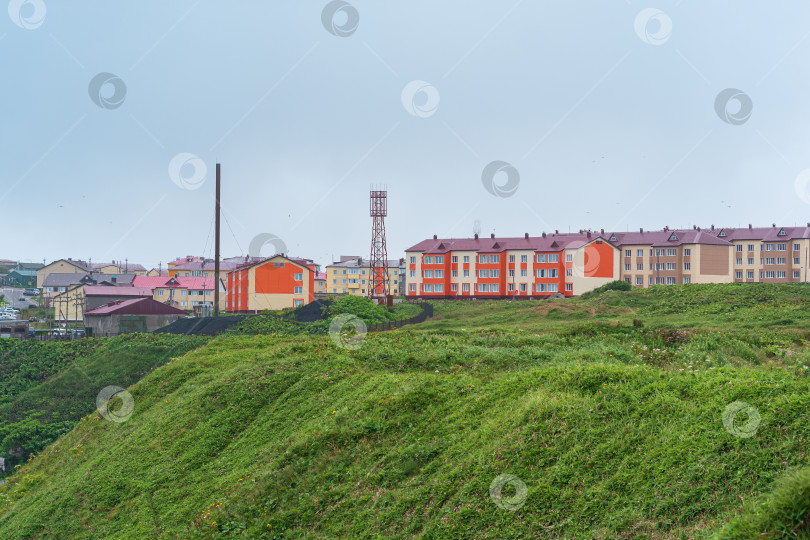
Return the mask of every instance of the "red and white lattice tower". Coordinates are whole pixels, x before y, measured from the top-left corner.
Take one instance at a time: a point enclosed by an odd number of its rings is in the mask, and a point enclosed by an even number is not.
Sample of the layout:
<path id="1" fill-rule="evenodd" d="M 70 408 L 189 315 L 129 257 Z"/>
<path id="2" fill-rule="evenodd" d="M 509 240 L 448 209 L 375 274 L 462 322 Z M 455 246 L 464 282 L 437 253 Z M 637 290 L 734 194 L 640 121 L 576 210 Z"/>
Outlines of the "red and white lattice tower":
<path id="1" fill-rule="evenodd" d="M 368 290 L 368 297 L 380 304 L 388 304 L 390 296 L 390 288 L 388 272 L 387 250 L 384 219 L 387 214 L 387 190 L 371 188 L 370 195 L 370 215 L 373 219 L 372 228 L 371 250 L 369 259 L 370 269 L 370 286 Z"/>

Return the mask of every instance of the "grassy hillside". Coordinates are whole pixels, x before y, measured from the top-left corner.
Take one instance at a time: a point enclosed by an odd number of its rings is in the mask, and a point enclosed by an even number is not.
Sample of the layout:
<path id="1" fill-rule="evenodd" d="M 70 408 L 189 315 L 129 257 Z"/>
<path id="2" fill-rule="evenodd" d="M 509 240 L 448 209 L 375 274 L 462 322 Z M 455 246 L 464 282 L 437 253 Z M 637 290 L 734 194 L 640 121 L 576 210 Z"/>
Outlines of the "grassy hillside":
<path id="1" fill-rule="evenodd" d="M 129 421 L 115 424 L 94 413 L 23 467 L 0 490 L 0 537 L 218 538 L 236 536 L 255 538 L 405 536 L 446 537 L 749 538 L 763 532 L 774 538 L 808 535 L 810 441 L 807 324 L 804 291 L 793 287 L 729 289 L 731 311 L 710 312 L 722 302 L 722 287 L 613 292 L 586 300 L 547 302 L 437 302 L 435 320 L 395 332 L 368 335 L 359 350 L 339 349 L 324 335 L 226 336 L 156 369 L 129 389 L 136 407 Z M 790 307 L 791 323 L 775 324 L 757 314 L 773 308 L 759 298 L 764 291 Z M 729 420 L 728 407 L 743 401 L 751 407 Z M 505 473 L 517 478 L 492 497 Z"/>
<path id="2" fill-rule="evenodd" d="M 166 335 L 140 335 L 132 334 L 109 339 L 87 339 L 71 342 L 52 342 L 0 340 L 0 453 L 6 460 L 7 467 L 11 468 L 30 454 L 36 453 L 74 427 L 78 421 L 96 408 L 96 397 L 101 389 L 110 385 L 126 387 L 141 379 L 154 368 L 207 342 L 209 338 Z"/>

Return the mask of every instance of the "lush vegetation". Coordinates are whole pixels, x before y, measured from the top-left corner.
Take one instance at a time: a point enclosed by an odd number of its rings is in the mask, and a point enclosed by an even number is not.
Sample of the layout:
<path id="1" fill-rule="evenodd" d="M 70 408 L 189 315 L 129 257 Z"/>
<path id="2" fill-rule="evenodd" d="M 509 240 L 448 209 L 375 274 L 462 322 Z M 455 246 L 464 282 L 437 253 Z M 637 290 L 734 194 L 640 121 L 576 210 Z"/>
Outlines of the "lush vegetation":
<path id="1" fill-rule="evenodd" d="M 265 335 L 225 335 L 155 370 L 130 388 L 136 412 L 124 423 L 109 422 L 95 412 L 27 463 L 0 488 L 0 537 L 85 537 L 248 538 L 421 536 L 428 538 L 693 538 L 807 537 L 810 533 L 810 425 L 807 412 L 810 393 L 807 298 L 803 287 L 744 287 L 728 286 L 663 286 L 643 291 L 607 291 L 584 300 L 436 302 L 435 319 L 397 331 L 368 334 L 359 350 L 341 349 L 324 335 L 281 330 Z M 491 484 L 505 473 L 518 477 L 498 498 L 490 495 Z M 793 322 L 775 324 L 761 314 L 785 305 Z M 727 411 L 740 401 L 750 406 L 733 418 Z M 718 311 L 727 289 L 729 310 Z"/>
<path id="2" fill-rule="evenodd" d="M 0 456 L 6 457 L 6 464 L 9 469 L 33 453 L 37 453 L 61 435 L 71 430 L 81 418 L 96 408 L 96 397 L 101 389 L 110 385 L 126 387 L 138 381 L 156 367 L 205 343 L 209 338 L 155 334 L 138 335 L 132 334 L 110 339 L 86 339 L 64 342 L 0 340 Z"/>

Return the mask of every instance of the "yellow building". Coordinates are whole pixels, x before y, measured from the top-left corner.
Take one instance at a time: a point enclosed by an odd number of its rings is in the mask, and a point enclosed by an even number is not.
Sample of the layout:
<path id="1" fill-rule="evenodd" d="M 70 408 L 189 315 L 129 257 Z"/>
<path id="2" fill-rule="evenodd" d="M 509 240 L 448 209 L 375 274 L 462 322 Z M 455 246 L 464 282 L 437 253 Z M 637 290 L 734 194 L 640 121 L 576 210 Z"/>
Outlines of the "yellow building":
<path id="1" fill-rule="evenodd" d="M 83 274 L 89 273 L 91 269 L 88 264 L 83 261 L 69 259 L 59 259 L 37 270 L 37 283 L 39 287 L 43 287 L 47 277 L 53 273 L 57 273 L 64 274 L 68 273 Z"/>
<path id="2" fill-rule="evenodd" d="M 370 285 L 370 268 L 369 261 L 359 257 L 347 256 L 342 256 L 340 262 L 334 262 L 326 267 L 326 292 L 333 294 L 350 294 L 360 296 L 367 296 Z M 404 259 L 399 260 L 387 260 L 390 293 L 395 296 L 404 294 L 401 281 L 401 267 L 404 267 Z"/>

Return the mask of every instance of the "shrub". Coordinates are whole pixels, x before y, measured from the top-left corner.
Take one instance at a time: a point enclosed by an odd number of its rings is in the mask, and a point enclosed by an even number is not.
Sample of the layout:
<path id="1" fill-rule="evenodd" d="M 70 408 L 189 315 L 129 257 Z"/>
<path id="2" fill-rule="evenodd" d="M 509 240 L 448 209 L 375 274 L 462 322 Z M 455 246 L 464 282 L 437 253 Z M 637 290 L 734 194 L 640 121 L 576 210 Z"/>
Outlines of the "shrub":
<path id="1" fill-rule="evenodd" d="M 387 307 L 378 305 L 368 298 L 358 296 L 348 295 L 340 298 L 333 303 L 328 309 L 329 316 L 333 317 L 340 314 L 347 313 L 358 317 L 367 323 L 375 323 L 389 321 L 393 318 Z"/>
<path id="2" fill-rule="evenodd" d="M 616 280 L 607 283 L 586 293 L 582 295 L 582 298 L 590 298 L 598 295 L 608 291 L 629 291 L 633 288 L 630 284 L 625 281 L 620 280 Z"/>

